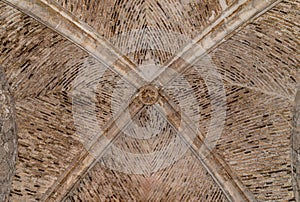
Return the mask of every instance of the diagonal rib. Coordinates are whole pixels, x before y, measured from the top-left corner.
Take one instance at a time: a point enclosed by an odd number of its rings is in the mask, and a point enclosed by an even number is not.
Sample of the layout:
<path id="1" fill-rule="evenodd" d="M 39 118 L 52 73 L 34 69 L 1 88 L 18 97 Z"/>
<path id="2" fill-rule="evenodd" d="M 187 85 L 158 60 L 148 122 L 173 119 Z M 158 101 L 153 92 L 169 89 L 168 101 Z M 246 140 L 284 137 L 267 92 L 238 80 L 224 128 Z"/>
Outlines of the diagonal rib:
<path id="1" fill-rule="evenodd" d="M 100 62 L 119 74 L 123 76 L 129 83 L 136 87 L 144 85 L 144 80 L 139 74 L 136 70 L 134 63 L 132 62 L 121 53 L 107 41 L 100 36 L 90 27 L 62 9 L 57 6 L 56 4 L 51 1 L 41 0 L 32 0 L 28 1 L 20 0 L 3 0 L 8 4 L 14 7 L 24 13 L 32 17 L 41 23 L 45 25 L 65 37 L 97 59 Z"/>

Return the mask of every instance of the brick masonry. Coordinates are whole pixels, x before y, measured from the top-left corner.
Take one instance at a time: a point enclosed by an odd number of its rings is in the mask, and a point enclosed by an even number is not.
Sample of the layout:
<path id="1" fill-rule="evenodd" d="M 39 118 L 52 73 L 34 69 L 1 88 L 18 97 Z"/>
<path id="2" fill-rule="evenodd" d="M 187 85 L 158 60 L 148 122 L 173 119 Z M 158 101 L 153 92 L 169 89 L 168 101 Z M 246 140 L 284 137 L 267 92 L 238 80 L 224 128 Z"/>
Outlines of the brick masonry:
<path id="1" fill-rule="evenodd" d="M 108 168 L 105 164 L 112 164 L 111 150 L 105 151 L 100 163 L 96 163 L 83 173 L 80 179 L 65 183 L 63 176 L 80 161 L 81 155 L 86 149 L 81 141 L 82 137 L 77 133 L 73 118 L 71 91 L 73 82 L 81 67 L 85 65 L 89 54 L 61 35 L 43 25 L 27 15 L 0 1 L 0 62 L 16 103 L 16 123 L 18 127 L 18 155 L 15 171 L 12 163 L 8 169 L 7 158 L 12 158 L 17 145 L 5 146 L 7 142 L 14 142 L 15 129 L 13 120 L 3 122 L 1 126 L 1 140 L 7 141 L 0 145 L 0 155 L 4 155 L 0 165 L 6 176 L 4 190 L 6 198 L 12 180 L 12 186 L 10 200 L 15 201 L 39 201 L 43 200 L 56 201 L 55 197 L 47 198 L 55 188 L 60 186 L 58 182 L 68 185 L 71 190 L 64 190 L 65 201 L 92 200 L 118 200 L 155 201 L 156 197 L 168 201 L 191 200 L 214 201 L 228 201 L 227 196 L 212 176 L 203 166 L 191 151 L 186 152 L 180 159 L 170 166 L 157 172 L 146 175 L 125 174 Z M 226 120 L 222 134 L 213 153 L 223 159 L 246 188 L 259 201 L 296 201 L 299 191 L 298 104 L 295 104 L 296 87 L 300 80 L 299 73 L 299 10 L 299 0 L 284 0 L 261 16 L 241 27 L 231 36 L 224 39 L 221 44 L 209 53 L 215 68 L 220 72 L 226 95 Z M 158 65 L 164 64 L 190 39 L 197 36 L 201 31 L 222 14 L 225 5 L 230 6 L 238 2 L 233 0 L 194 1 L 179 5 L 177 1 L 135 1 L 134 4 L 127 1 L 92 1 L 57 1 L 59 8 L 92 27 L 94 31 L 121 51 L 132 50 L 125 55 L 137 64 L 136 66 L 144 64 L 148 59 Z M 194 92 L 200 111 L 187 114 L 190 118 L 199 117 L 199 121 L 190 124 L 199 125 L 198 130 L 207 135 L 212 111 L 208 89 L 204 80 L 192 69 L 181 73 L 193 89 L 189 91 L 182 86 L 182 79 L 175 79 L 163 90 L 178 107 L 178 99 L 189 105 L 186 94 Z M 97 121 L 102 129 L 112 122 L 114 106 L 123 106 L 129 99 L 119 94 L 112 100 L 113 94 L 121 86 L 130 90 L 135 89 L 117 73 L 105 67 L 94 58 L 89 65 L 97 65 L 105 70 L 96 92 Z M 158 150 L 174 140 L 177 129 L 162 121 L 158 112 L 147 112 L 151 108 L 144 109 L 133 122 L 138 126 L 156 125 L 164 129 L 164 133 L 151 140 L 134 140 L 121 132 L 115 142 L 123 151 L 147 153 Z M 144 38 L 148 35 L 152 41 L 165 34 L 170 39 L 156 42 L 150 51 L 151 43 Z M 151 113 L 155 114 L 156 120 L 148 121 Z M 142 30 L 147 28 L 143 34 L 133 30 Z M 130 31 L 131 35 L 119 36 Z M 185 37 L 178 41 L 178 35 Z M 300 101 L 296 95 L 296 103 Z"/>

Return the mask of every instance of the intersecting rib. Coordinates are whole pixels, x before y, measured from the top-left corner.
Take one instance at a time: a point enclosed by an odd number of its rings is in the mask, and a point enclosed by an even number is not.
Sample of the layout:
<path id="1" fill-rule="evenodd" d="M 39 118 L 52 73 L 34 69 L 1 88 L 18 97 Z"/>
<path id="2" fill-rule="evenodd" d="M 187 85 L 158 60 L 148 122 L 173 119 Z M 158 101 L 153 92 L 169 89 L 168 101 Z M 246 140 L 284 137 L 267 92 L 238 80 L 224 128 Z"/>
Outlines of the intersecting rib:
<path id="1" fill-rule="evenodd" d="M 133 85 L 137 87 L 143 86 L 145 82 L 136 71 L 133 63 L 123 56 L 113 47 L 106 41 L 100 37 L 90 28 L 59 8 L 54 4 L 49 1 L 43 0 L 32 0 L 28 1 L 16 0 L 4 0 L 4 1 L 36 19 L 64 36 L 88 52 L 101 62 L 124 77 L 128 81 Z M 178 59 L 184 59 L 187 63 L 192 65 L 195 62 L 203 55 L 208 53 L 241 26 L 250 20 L 259 15 L 280 1 L 254 0 L 243 0 L 228 9 L 210 26 L 206 29 L 191 43 L 166 64 L 166 68 L 175 67 L 176 71 L 181 73 L 190 67 L 182 63 L 178 63 Z M 199 159 L 215 179 L 229 199 L 236 201 L 255 201 L 254 197 L 246 191 L 238 180 L 221 161 L 221 159 L 212 154 L 207 149 L 199 150 L 193 140 L 183 133 L 183 137 L 189 144 Z M 64 196 L 88 169 L 92 165 L 95 160 L 93 156 L 89 155 L 89 151 L 85 151 L 79 158 L 46 194 L 43 199 L 49 201 L 58 200 L 64 197 Z M 169 74 L 165 71 L 153 82 L 158 86 L 163 87 L 176 77 L 174 74 Z M 110 134 L 110 139 L 114 139 L 121 130 L 113 127 L 113 123 L 109 123 L 105 134 Z M 161 105 L 163 111 L 169 110 L 167 114 L 176 114 L 176 110 L 171 106 L 167 100 L 162 100 L 165 105 Z M 100 147 L 95 147 L 91 148 L 96 154 L 101 154 L 110 143 L 110 140 Z M 170 120 L 176 126 L 176 116 L 171 116 Z M 193 129 L 186 124 L 185 128 L 194 133 Z M 134 113 L 136 115 L 141 108 L 140 104 Z M 131 70 L 132 74 L 128 74 Z M 122 118 L 122 113 L 119 118 Z"/>

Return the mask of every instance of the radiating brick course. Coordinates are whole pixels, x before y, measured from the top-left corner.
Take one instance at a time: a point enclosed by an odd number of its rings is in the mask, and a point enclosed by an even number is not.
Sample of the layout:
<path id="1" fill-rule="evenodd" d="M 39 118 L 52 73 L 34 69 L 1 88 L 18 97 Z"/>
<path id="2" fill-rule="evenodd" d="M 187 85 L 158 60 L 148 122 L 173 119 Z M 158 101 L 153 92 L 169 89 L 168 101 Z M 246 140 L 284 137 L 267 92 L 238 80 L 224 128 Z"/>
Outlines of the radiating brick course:
<path id="1" fill-rule="evenodd" d="M 0 119 L 0 171 L 5 177 L 1 179 L 0 200 L 23 201 L 273 201 L 299 201 L 299 147 L 298 100 L 297 87 L 300 83 L 299 52 L 299 0 L 239 1 L 234 0 L 146 1 L 110 1 L 106 0 L 76 1 L 62 0 L 50 1 L 34 0 L 28 1 L 0 0 L 0 64 L 3 69 L 1 76 L 0 97 L 9 98 L 5 103 L 14 109 L 9 119 Z M 6 105 L 2 105 L 1 116 L 6 116 Z M 158 78 L 151 83 L 152 74 L 158 74 Z M 15 121 L 17 126 L 18 143 L 16 143 Z M 14 163 L 17 148 L 17 159 Z"/>

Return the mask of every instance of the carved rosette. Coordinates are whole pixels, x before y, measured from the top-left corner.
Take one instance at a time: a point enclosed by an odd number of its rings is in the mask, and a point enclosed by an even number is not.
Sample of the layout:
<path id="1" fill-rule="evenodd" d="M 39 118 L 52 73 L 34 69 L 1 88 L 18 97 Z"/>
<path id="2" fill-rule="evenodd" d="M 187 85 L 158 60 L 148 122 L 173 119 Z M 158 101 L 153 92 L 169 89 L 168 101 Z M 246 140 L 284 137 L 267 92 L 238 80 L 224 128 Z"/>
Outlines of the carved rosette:
<path id="1" fill-rule="evenodd" d="M 153 86 L 149 85 L 145 85 L 147 86 L 142 87 L 139 92 L 139 98 L 141 102 L 145 105 L 151 105 L 155 104 L 158 98 L 158 93 L 157 89 Z"/>

